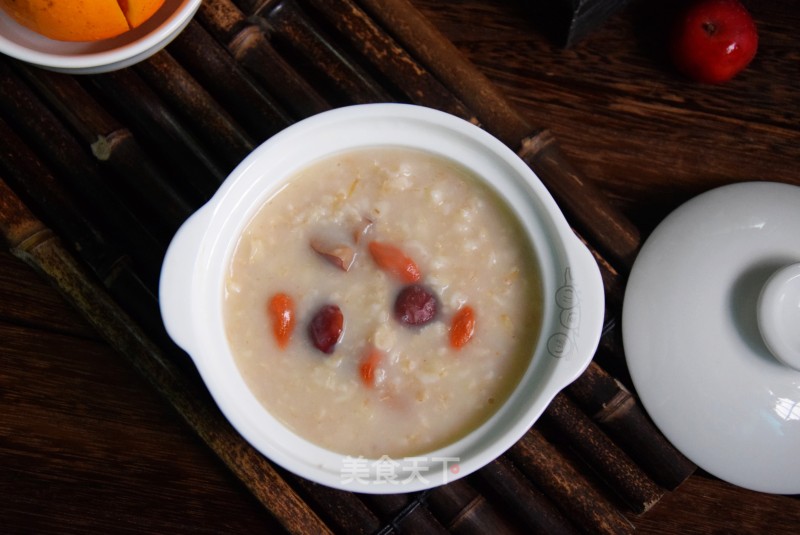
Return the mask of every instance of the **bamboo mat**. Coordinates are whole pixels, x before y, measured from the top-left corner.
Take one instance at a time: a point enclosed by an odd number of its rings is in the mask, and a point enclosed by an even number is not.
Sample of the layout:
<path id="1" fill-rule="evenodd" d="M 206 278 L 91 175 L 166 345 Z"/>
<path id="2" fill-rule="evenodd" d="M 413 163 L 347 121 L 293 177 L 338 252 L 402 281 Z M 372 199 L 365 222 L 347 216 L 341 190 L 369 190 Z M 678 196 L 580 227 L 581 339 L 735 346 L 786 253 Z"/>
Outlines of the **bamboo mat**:
<path id="1" fill-rule="evenodd" d="M 168 48 L 136 66 L 112 73 L 77 77 L 40 70 L 6 58 L 0 59 L 0 141 L 0 225 L 12 251 L 52 281 L 116 349 L 144 374 L 289 533 L 627 533 L 634 529 L 625 516 L 643 513 L 668 492 L 678 487 L 696 468 L 659 435 L 618 375 L 625 373 L 617 323 L 626 274 L 641 242 L 638 231 L 565 159 L 551 133 L 537 125 L 529 125 L 498 92 L 407 0 L 206 0 L 189 26 Z M 519 153 L 544 182 L 601 266 L 607 296 L 606 327 L 595 359 L 584 374 L 556 398 L 536 425 L 502 457 L 469 477 L 425 492 L 382 496 L 359 495 L 321 487 L 280 469 L 252 450 L 219 413 L 187 356 L 171 343 L 161 325 L 156 296 L 160 263 L 170 239 L 184 219 L 208 199 L 236 164 L 261 142 L 297 120 L 334 107 L 368 102 L 407 102 L 443 110 L 478 124 Z"/>

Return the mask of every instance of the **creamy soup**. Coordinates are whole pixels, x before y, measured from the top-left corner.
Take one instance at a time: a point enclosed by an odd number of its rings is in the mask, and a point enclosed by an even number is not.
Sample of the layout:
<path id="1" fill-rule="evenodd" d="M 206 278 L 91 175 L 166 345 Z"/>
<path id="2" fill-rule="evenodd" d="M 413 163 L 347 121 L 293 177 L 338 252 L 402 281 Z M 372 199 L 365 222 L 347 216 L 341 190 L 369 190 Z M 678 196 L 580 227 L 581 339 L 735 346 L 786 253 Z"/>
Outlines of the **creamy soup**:
<path id="1" fill-rule="evenodd" d="M 225 285 L 224 312 L 227 335 L 235 360 L 249 388 L 270 413 L 299 435 L 316 444 L 343 454 L 372 458 L 420 455 L 460 438 L 490 417 L 508 397 L 527 367 L 540 326 L 542 297 L 536 257 L 519 223 L 498 196 L 458 163 L 422 151 L 390 147 L 345 152 L 315 163 L 293 177 L 263 205 L 244 230 L 234 252 Z"/>

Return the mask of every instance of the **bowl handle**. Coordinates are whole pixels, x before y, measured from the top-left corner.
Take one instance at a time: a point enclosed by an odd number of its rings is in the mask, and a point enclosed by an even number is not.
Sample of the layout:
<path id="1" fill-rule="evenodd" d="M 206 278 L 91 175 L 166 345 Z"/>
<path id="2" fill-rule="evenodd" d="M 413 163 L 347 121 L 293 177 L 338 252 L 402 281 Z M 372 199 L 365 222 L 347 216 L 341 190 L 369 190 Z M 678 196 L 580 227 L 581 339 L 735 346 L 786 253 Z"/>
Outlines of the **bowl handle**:
<path id="1" fill-rule="evenodd" d="M 559 328 L 548 338 L 547 349 L 552 356 L 564 361 L 564 365 L 558 367 L 560 377 L 556 383 L 565 387 L 579 377 L 590 363 L 598 346 L 603 327 L 605 311 L 605 299 L 603 282 L 598 265 L 591 252 L 576 236 L 572 235 L 565 238 L 569 262 L 561 276 L 561 284 L 554 295 L 556 310 L 559 315 Z"/>
<path id="2" fill-rule="evenodd" d="M 159 302 L 162 318 L 167 332 L 172 339 L 191 356 L 195 354 L 193 350 L 196 336 L 193 326 L 193 306 L 192 301 L 197 259 L 207 224 L 205 220 L 207 210 L 201 209 L 184 222 L 171 241 L 166 253 L 162 266 L 159 283 Z"/>

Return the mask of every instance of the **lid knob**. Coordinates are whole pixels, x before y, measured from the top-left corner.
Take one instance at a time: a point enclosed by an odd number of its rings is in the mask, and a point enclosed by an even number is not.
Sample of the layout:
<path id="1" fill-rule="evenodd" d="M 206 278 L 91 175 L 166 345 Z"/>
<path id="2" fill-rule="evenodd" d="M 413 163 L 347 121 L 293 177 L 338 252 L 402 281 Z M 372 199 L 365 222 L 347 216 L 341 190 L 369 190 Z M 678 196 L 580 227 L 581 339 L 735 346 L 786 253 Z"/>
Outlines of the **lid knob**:
<path id="1" fill-rule="evenodd" d="M 774 357 L 784 364 L 800 371 L 800 263 L 795 263 L 784 267 L 776 271 L 767 281 L 761 291 L 758 301 L 757 309 L 758 326 L 763 340 Z"/>

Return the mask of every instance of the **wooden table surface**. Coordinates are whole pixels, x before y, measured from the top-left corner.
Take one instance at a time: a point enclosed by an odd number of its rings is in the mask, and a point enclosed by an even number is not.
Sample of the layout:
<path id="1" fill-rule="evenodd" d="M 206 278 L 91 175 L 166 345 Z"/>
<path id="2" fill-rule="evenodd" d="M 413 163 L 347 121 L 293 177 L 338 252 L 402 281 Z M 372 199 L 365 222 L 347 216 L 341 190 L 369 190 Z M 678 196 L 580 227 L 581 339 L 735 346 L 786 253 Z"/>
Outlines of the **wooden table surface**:
<path id="1" fill-rule="evenodd" d="M 550 128 L 568 155 L 645 233 L 680 203 L 715 186 L 747 180 L 771 180 L 800 184 L 800 44 L 795 33 L 800 26 L 800 6 L 793 0 L 749 2 L 760 32 L 760 49 L 750 68 L 723 86 L 702 86 L 680 77 L 664 58 L 664 32 L 673 2 L 634 2 L 572 48 L 564 50 L 552 36 L 556 23 L 523 0 L 479 1 L 415 0 L 416 4 L 511 100 L 533 124 Z M 4 250 L 0 254 L 0 532 L 8 533 L 280 533 L 280 526 L 139 374 L 92 330 L 40 276 Z M 796 497 L 769 495 L 737 488 L 700 471 L 643 515 L 629 517 L 640 533 L 800 533 L 800 500 Z"/>

